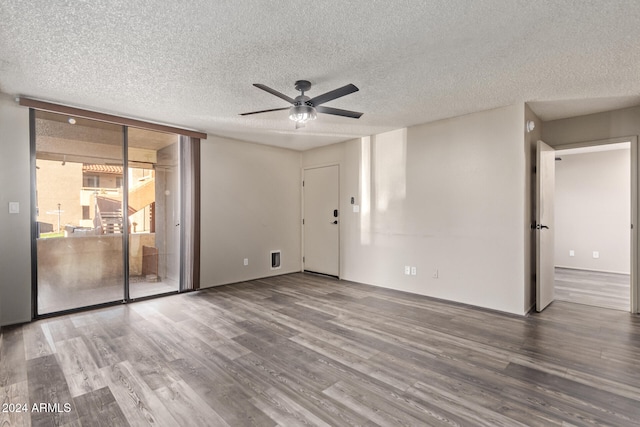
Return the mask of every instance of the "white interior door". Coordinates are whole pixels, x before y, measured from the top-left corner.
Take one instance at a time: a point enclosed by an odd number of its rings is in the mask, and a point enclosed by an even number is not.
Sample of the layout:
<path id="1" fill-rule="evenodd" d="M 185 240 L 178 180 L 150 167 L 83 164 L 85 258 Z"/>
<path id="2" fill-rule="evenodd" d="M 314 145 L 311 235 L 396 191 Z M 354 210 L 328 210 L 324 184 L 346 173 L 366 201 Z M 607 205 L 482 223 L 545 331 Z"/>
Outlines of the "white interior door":
<path id="1" fill-rule="evenodd" d="M 554 205 L 555 183 L 555 150 L 542 141 L 537 141 L 536 211 L 536 309 L 539 313 L 554 300 L 554 270 L 555 266 L 554 253 Z"/>
<path id="2" fill-rule="evenodd" d="M 320 273 L 339 277 L 339 166 L 328 166 L 304 170 L 304 222 L 303 226 L 304 232 L 304 271 Z"/>

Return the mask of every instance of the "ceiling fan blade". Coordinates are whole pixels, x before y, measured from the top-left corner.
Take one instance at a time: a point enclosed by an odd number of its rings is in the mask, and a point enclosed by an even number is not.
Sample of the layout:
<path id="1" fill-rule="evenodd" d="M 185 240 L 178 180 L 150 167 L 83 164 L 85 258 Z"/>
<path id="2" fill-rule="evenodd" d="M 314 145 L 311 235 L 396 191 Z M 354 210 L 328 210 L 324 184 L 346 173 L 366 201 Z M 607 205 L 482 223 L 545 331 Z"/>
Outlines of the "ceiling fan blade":
<path id="1" fill-rule="evenodd" d="M 316 111 L 319 113 L 329 114 L 357 119 L 361 117 L 363 113 L 346 110 L 329 107 L 321 106 L 316 107 Z"/>
<path id="2" fill-rule="evenodd" d="M 350 94 L 359 90 L 354 84 L 349 84 L 342 87 L 326 93 L 315 97 L 307 102 L 314 106 L 317 106 L 327 102 L 341 97 Z"/>
<path id="3" fill-rule="evenodd" d="M 253 84 L 254 86 L 263 90 L 284 100 L 292 104 L 296 103 L 294 99 L 280 92 L 266 86 L 262 84 Z"/>
<path id="4" fill-rule="evenodd" d="M 287 110 L 292 107 L 285 107 L 281 108 L 279 108 L 264 110 L 251 112 L 245 113 L 238 114 L 242 116 L 257 114 L 275 111 Z"/>

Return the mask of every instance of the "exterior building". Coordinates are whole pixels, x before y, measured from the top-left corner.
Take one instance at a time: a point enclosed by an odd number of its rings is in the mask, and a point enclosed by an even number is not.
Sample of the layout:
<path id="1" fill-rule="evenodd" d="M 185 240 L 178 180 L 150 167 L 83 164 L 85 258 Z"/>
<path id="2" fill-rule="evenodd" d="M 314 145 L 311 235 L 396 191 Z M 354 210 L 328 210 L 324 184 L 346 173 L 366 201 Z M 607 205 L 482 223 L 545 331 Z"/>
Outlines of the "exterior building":
<path id="1" fill-rule="evenodd" d="M 67 236 L 80 230 L 87 231 L 95 230 L 103 226 L 103 229 L 95 234 L 120 231 L 104 227 L 100 217 L 100 204 L 109 211 L 113 209 L 121 221 L 123 166 L 83 163 L 37 159 L 37 218 L 41 234 L 50 233 L 54 235 L 66 232 Z M 153 205 L 153 194 L 148 191 L 145 192 L 145 205 L 140 207 L 141 200 L 136 195 L 140 187 L 150 188 L 154 187 L 155 172 L 151 169 L 129 168 L 129 176 L 132 190 L 130 195 L 138 204 L 136 208 L 129 206 L 129 220 L 132 233 L 150 232 L 154 228 L 152 219 Z"/>

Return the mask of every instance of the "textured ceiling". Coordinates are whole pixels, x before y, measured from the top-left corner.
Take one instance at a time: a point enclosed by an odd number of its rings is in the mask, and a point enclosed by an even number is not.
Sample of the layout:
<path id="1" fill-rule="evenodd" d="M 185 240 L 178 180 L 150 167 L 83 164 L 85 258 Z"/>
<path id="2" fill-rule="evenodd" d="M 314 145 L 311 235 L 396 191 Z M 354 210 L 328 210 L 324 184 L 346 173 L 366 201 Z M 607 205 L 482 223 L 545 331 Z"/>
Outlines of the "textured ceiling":
<path id="1" fill-rule="evenodd" d="M 0 4 L 0 90 L 11 95 L 22 95 L 101 111 L 167 123 L 234 138 L 297 149 L 304 149 L 518 102 L 531 102 L 532 109 L 545 120 L 640 104 L 640 45 L 637 34 L 640 11 L 640 1 L 534 0 L 358 1 L 193 1 L 57 0 L 39 1 L 3 0 Z M 312 81 L 311 97 L 352 82 L 361 90 L 325 105 L 365 113 L 360 120 L 322 115 L 302 129 L 296 131 L 285 110 L 241 118 L 238 113 L 287 106 L 286 102 L 251 85 L 259 82 L 295 98 L 294 81 L 304 79 Z"/>

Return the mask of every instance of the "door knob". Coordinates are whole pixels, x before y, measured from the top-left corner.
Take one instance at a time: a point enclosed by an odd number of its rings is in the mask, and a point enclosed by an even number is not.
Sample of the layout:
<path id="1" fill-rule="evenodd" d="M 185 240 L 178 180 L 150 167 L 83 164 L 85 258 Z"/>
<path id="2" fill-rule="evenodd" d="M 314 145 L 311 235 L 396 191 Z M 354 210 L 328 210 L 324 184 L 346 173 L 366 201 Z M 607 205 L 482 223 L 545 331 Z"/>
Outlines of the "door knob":
<path id="1" fill-rule="evenodd" d="M 539 224 L 538 224 L 535 222 L 534 221 L 531 225 L 531 228 L 532 230 L 549 229 L 549 227 L 545 225 Z"/>

